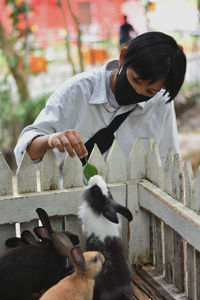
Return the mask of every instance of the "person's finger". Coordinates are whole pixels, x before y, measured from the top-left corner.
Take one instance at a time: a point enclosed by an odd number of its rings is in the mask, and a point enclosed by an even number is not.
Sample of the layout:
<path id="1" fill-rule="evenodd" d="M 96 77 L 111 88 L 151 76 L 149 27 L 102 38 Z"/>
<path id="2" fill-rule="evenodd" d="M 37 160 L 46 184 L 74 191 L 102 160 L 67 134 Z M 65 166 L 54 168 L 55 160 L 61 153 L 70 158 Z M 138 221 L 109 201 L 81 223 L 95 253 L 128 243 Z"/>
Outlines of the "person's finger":
<path id="1" fill-rule="evenodd" d="M 71 146 L 75 152 L 78 157 L 81 158 L 82 158 L 83 155 L 81 149 L 79 142 L 79 138 L 77 138 L 77 135 L 76 135 L 74 130 L 70 130 L 72 131 L 68 132 L 67 137 L 71 145 Z"/>
<path id="2" fill-rule="evenodd" d="M 80 148 L 81 154 L 80 158 L 86 157 L 88 154 L 88 152 L 80 135 L 78 131 L 75 131 L 74 134 L 79 144 Z"/>
<path id="3" fill-rule="evenodd" d="M 54 136 L 52 139 L 52 145 L 57 148 L 60 152 L 64 152 L 65 150 L 59 137 L 60 136 Z"/>
<path id="4" fill-rule="evenodd" d="M 61 136 L 60 139 L 62 143 L 62 145 L 66 150 L 71 157 L 74 157 L 75 156 L 75 152 L 73 151 L 73 147 L 71 143 L 70 133 L 68 136 L 64 135 Z"/>

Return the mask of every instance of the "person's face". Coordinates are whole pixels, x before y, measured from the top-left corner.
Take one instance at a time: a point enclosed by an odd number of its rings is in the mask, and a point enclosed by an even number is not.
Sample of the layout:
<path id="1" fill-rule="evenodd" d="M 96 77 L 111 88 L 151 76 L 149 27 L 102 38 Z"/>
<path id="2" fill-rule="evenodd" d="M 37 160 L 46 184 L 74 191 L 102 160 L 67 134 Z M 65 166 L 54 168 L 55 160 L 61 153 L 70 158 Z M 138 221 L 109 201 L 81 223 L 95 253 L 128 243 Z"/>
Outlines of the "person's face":
<path id="1" fill-rule="evenodd" d="M 152 97 L 159 91 L 164 87 L 165 79 L 163 78 L 159 80 L 154 83 L 150 83 L 150 81 L 148 80 L 141 80 L 137 74 L 133 69 L 128 67 L 126 71 L 126 75 L 129 82 L 131 86 L 135 89 L 137 93 L 143 95 L 143 96 Z"/>

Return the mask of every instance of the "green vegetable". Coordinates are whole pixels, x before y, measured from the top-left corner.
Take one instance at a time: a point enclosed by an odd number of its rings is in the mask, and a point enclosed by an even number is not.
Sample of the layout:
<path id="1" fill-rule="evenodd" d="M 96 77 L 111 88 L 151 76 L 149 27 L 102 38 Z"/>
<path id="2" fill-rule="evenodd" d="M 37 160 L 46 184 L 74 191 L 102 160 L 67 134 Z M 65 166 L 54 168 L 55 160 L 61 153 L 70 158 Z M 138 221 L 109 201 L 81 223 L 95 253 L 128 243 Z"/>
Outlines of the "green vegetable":
<path id="1" fill-rule="evenodd" d="M 86 164 L 84 168 L 84 172 L 83 170 L 85 178 L 89 181 L 90 178 L 95 175 L 98 175 L 98 171 L 96 167 L 93 165 L 89 163 L 88 162 L 86 158 L 85 157 Z"/>

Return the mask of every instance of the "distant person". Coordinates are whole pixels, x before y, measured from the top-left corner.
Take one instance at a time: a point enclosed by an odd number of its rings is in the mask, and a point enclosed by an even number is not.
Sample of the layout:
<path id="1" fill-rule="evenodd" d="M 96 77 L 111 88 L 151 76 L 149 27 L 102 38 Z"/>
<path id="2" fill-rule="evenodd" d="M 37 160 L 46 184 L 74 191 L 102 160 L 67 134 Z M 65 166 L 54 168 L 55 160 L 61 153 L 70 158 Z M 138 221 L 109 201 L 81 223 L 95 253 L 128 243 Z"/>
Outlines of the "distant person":
<path id="1" fill-rule="evenodd" d="M 137 35 L 137 33 L 135 29 L 134 29 L 132 25 L 127 22 L 127 17 L 128 16 L 124 15 L 124 23 L 120 26 L 119 37 L 120 48 L 121 48 L 127 44 L 131 39 Z"/>

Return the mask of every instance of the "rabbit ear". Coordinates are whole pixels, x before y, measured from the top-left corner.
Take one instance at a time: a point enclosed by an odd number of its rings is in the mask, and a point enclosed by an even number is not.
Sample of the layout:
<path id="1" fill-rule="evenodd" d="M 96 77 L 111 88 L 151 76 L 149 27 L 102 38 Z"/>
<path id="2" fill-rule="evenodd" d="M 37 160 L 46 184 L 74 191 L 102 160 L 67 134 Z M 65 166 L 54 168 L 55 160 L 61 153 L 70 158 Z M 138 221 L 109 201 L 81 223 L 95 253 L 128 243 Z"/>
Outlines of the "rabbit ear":
<path id="1" fill-rule="evenodd" d="M 24 230 L 22 233 L 21 237 L 22 241 L 24 244 L 35 245 L 37 244 L 37 241 L 33 234 L 28 230 Z"/>
<path id="2" fill-rule="evenodd" d="M 51 234 L 50 236 L 49 232 L 46 227 L 42 226 L 37 226 L 39 227 L 35 227 L 34 230 L 35 233 L 38 238 L 42 240 L 51 240 Z"/>
<path id="3" fill-rule="evenodd" d="M 77 265 L 82 267 L 85 266 L 85 259 L 83 255 L 82 251 L 79 245 L 74 247 L 71 250 L 71 254 L 74 261 Z"/>
<path id="4" fill-rule="evenodd" d="M 129 222 L 132 221 L 133 217 L 131 211 L 127 208 L 117 203 L 116 206 L 116 211 L 123 216 L 128 219 Z"/>
<path id="5" fill-rule="evenodd" d="M 80 241 L 78 235 L 73 234 L 68 231 L 64 232 L 63 232 L 71 241 L 74 247 L 75 246 L 80 244 Z"/>
<path id="6" fill-rule="evenodd" d="M 73 247 L 73 245 L 71 241 L 64 233 L 58 232 L 54 232 L 51 237 L 54 246 L 60 254 L 61 255 L 65 257 L 71 258 L 71 252 L 70 252 Z"/>
<path id="7" fill-rule="evenodd" d="M 107 205 L 105 206 L 104 206 L 103 210 L 103 214 L 105 218 L 112 222 L 117 224 L 118 222 L 119 224 L 119 220 L 117 215 L 116 210 L 112 205 Z"/>
<path id="8" fill-rule="evenodd" d="M 5 246 L 7 247 L 11 247 L 11 248 L 23 245 L 21 238 L 15 237 L 14 237 L 7 239 L 5 242 Z"/>
<path id="9" fill-rule="evenodd" d="M 50 223 L 49 217 L 45 210 L 41 208 L 37 208 L 36 211 L 42 223 L 42 225 L 48 229 L 49 234 L 52 234 L 53 230 Z"/>

